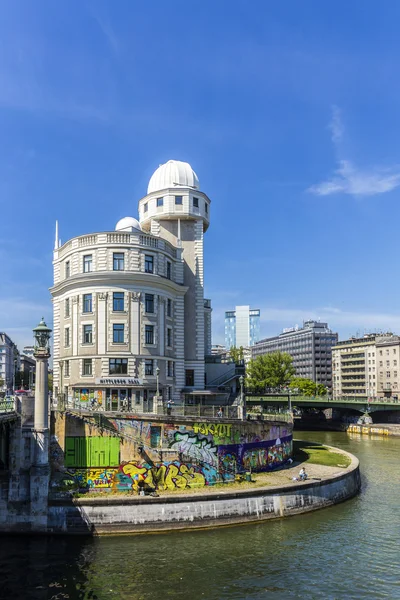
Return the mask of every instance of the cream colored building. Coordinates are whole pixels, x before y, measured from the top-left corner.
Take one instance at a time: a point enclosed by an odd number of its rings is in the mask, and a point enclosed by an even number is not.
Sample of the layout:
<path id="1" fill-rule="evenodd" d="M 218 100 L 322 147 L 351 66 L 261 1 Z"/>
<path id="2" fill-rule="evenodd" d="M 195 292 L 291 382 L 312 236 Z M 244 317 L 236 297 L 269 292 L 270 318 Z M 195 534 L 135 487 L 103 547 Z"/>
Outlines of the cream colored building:
<path id="1" fill-rule="evenodd" d="M 153 399 L 158 393 L 165 399 L 171 398 L 178 402 L 191 392 L 204 389 L 205 353 L 211 350 L 211 302 L 204 299 L 203 236 L 209 225 L 210 213 L 210 200 L 200 189 L 198 177 L 187 162 L 169 161 L 157 169 L 150 180 L 146 196 L 139 201 L 139 221 L 131 217 L 121 218 L 114 230 L 78 236 L 61 245 L 56 234 L 54 257 L 54 285 L 51 289 L 54 308 L 54 389 L 84 402 L 96 402 L 114 411 L 126 405 L 145 411 L 155 410 Z"/>
<path id="2" fill-rule="evenodd" d="M 333 397 L 337 398 L 345 396 L 350 396 L 371 398 L 390 395 L 400 389 L 398 375 L 400 371 L 397 367 L 399 358 L 400 344 L 399 337 L 389 333 L 384 335 L 372 334 L 366 335 L 361 338 L 353 338 L 339 343 L 332 348 L 333 390 Z"/>

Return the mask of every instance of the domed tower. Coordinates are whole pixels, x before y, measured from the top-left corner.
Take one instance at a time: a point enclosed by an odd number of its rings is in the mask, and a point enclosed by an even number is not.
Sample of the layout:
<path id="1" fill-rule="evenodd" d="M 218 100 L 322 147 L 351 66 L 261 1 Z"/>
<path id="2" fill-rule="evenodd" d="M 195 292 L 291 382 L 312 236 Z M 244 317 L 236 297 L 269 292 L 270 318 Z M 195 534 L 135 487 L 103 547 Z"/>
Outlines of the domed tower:
<path id="1" fill-rule="evenodd" d="M 170 160 L 155 171 L 150 180 L 146 196 L 139 201 L 139 220 L 143 231 L 147 231 L 168 241 L 175 246 L 181 249 L 183 268 L 183 283 L 188 289 L 184 298 L 184 364 L 185 368 L 184 383 L 185 387 L 204 388 L 205 325 L 204 316 L 203 236 L 209 225 L 210 211 L 210 198 L 200 190 L 199 178 L 188 163 L 174 160 Z"/>

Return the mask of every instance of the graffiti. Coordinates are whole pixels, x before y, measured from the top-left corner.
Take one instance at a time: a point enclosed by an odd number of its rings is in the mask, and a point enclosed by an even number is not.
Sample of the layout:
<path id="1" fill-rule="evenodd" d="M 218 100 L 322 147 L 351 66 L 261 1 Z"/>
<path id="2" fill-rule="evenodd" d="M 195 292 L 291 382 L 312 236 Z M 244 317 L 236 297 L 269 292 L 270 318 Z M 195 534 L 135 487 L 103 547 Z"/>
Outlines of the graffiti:
<path id="1" fill-rule="evenodd" d="M 206 436 L 209 435 L 216 436 L 220 438 L 224 437 L 231 438 L 232 424 L 216 423 L 197 423 L 193 425 L 193 430 L 195 434 L 199 433 Z"/>
<path id="2" fill-rule="evenodd" d="M 170 448 L 185 456 L 185 458 L 195 459 L 196 461 L 207 463 L 213 466 L 218 466 L 217 451 L 217 447 L 205 438 L 201 438 L 196 435 L 191 435 L 188 433 L 175 432 L 174 437 L 174 441 L 170 446 Z"/>
<path id="3" fill-rule="evenodd" d="M 139 482 L 143 481 L 150 488 L 164 490 L 184 489 L 194 487 L 202 487 L 207 485 L 206 477 L 198 466 L 175 462 L 163 463 L 157 466 L 151 466 L 146 463 L 131 462 L 123 464 L 116 468 L 102 469 L 69 469 L 68 475 L 79 489 L 111 489 L 117 491 L 139 491 Z"/>

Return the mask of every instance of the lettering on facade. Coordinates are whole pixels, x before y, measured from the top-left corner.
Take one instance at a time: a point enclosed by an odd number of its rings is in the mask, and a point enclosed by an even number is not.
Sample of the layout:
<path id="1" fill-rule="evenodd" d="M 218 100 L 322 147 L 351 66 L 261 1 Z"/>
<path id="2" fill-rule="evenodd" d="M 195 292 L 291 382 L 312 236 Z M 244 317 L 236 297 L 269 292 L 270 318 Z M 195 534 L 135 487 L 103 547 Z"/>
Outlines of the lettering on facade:
<path id="1" fill-rule="evenodd" d="M 97 378 L 96 380 L 96 384 L 109 385 L 124 385 L 137 386 L 142 385 L 142 380 L 141 380 L 137 378 L 117 378 L 111 377 L 113 378 Z"/>
<path id="2" fill-rule="evenodd" d="M 232 424 L 226 424 L 220 423 L 216 424 L 208 423 L 197 423 L 193 425 L 193 429 L 194 433 L 198 434 L 199 433 L 205 435 L 211 435 L 221 437 L 226 437 L 231 438 L 231 432 Z"/>

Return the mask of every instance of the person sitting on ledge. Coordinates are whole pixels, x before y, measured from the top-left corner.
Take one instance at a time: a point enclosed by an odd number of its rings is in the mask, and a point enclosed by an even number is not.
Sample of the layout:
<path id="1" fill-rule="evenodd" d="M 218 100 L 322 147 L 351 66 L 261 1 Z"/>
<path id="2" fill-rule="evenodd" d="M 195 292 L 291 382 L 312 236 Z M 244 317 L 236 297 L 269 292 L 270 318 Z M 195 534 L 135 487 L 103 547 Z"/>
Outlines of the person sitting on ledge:
<path id="1" fill-rule="evenodd" d="M 304 467 L 302 467 L 299 473 L 299 477 L 301 481 L 303 481 L 307 480 L 308 476 L 306 472 Z"/>

